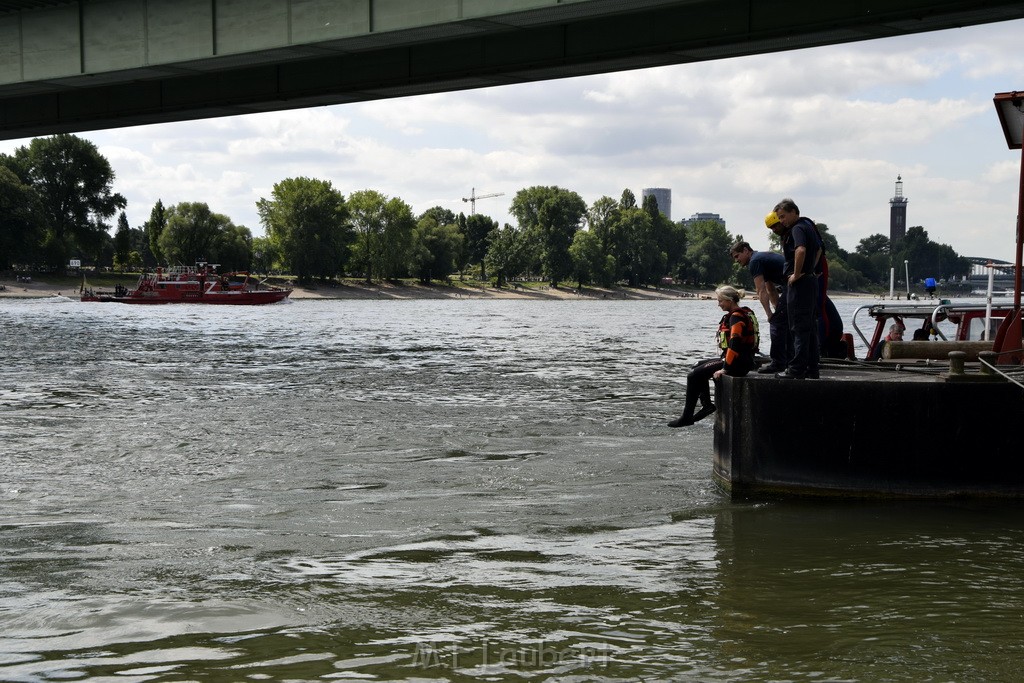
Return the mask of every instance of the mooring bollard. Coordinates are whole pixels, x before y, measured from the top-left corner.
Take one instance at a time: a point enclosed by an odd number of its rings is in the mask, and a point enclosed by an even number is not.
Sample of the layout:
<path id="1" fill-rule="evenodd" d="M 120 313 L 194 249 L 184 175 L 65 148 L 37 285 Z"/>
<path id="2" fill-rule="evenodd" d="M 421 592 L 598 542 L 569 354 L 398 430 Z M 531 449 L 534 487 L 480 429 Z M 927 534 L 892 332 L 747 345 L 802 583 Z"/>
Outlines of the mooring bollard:
<path id="1" fill-rule="evenodd" d="M 967 355 L 964 351 L 952 351 L 948 353 L 949 365 L 949 374 L 954 375 L 964 375 L 965 362 Z"/>
<path id="2" fill-rule="evenodd" d="M 992 375 L 996 374 L 994 368 L 997 362 L 998 354 L 993 351 L 985 351 L 979 353 L 979 359 L 982 361 L 981 366 L 981 374 Z"/>

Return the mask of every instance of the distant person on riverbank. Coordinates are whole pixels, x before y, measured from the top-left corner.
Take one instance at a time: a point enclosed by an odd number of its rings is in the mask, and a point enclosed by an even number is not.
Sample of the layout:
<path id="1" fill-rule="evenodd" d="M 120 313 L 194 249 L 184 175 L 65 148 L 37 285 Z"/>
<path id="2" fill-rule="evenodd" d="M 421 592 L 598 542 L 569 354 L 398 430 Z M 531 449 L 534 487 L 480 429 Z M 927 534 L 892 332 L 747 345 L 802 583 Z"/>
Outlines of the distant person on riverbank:
<path id="1" fill-rule="evenodd" d="M 758 344 L 758 337 L 752 311 L 747 307 L 741 307 L 739 303 L 746 293 L 726 284 L 716 289 L 718 305 L 725 313 L 719 324 L 717 336 L 721 353 L 720 357 L 699 362 L 687 376 L 687 385 L 684 411 L 680 417 L 668 423 L 669 427 L 676 428 L 691 425 L 716 411 L 710 395 L 710 382 L 726 374 L 733 376 L 746 376 L 754 367 L 754 357 Z M 698 399 L 701 404 L 700 411 L 694 413 Z"/>
<path id="2" fill-rule="evenodd" d="M 733 260 L 747 268 L 753 279 L 758 298 L 765 312 L 769 326 L 771 363 L 758 370 L 759 373 L 777 373 L 786 369 L 789 358 L 789 333 L 784 294 L 785 278 L 784 274 L 785 260 L 781 254 L 755 250 L 744 240 L 733 245 L 731 252 Z M 778 219 L 773 211 L 764 219 L 769 230 L 778 224 Z"/>
<path id="3" fill-rule="evenodd" d="M 789 198 L 779 201 L 774 210 L 782 226 L 782 244 L 785 261 L 786 287 L 786 302 L 792 346 L 787 369 L 775 376 L 782 379 L 817 379 L 819 372 L 820 351 L 817 324 L 819 297 L 819 264 L 823 251 L 819 233 L 813 221 L 800 215 L 799 207 Z"/>

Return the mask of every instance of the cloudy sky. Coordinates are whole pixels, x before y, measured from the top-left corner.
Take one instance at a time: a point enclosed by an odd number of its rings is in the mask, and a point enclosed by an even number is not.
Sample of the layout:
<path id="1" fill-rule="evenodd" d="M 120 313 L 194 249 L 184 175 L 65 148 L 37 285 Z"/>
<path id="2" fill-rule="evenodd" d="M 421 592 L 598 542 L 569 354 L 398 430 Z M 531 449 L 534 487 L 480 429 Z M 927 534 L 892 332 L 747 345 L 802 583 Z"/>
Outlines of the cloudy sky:
<path id="1" fill-rule="evenodd" d="M 888 232 L 889 204 L 897 175 L 903 175 L 909 226 L 923 225 L 933 240 L 949 244 L 961 254 L 1013 260 L 1021 154 L 1007 148 L 992 102 L 993 93 L 1024 89 L 1024 54 L 1019 50 L 1024 20 L 912 36 L 774 54 L 479 90 L 265 114 L 84 133 L 115 166 L 115 189 L 127 197 L 129 224 L 140 227 L 158 198 L 166 205 L 199 200 L 259 235 L 264 234 L 254 204 L 285 177 L 304 176 L 330 180 L 343 194 L 370 188 L 407 201 L 417 214 L 433 206 L 469 212 L 463 197 L 501 192 L 505 195 L 477 201 L 477 210 L 503 223 L 512 221 L 507 209 L 516 191 L 534 185 L 556 185 L 578 192 L 588 204 L 605 195 L 618 198 L 626 187 L 639 196 L 643 187 L 671 187 L 674 221 L 702 211 L 721 214 L 733 234 L 742 234 L 757 248 L 768 247 L 762 217 L 782 196 L 794 197 L 804 214 L 829 226 L 843 248 L 852 250 L 864 236 Z M 0 152 L 9 153 L 29 140 L 0 141 Z"/>

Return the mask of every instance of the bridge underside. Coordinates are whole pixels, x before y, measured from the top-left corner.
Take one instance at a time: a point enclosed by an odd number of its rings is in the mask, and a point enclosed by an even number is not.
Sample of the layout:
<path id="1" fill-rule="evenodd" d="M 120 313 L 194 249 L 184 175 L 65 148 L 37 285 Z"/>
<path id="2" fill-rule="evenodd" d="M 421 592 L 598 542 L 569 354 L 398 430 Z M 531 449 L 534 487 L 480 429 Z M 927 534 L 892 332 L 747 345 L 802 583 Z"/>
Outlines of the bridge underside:
<path id="1" fill-rule="evenodd" d="M 1017 0 L 901 0 L 841 2 L 814 0 L 575 0 L 229 0 L 117 0 L 65 2 L 0 2 L 0 139 L 4 139 L 379 99 L 716 59 L 901 35 L 1024 17 L 1024 4 Z"/>

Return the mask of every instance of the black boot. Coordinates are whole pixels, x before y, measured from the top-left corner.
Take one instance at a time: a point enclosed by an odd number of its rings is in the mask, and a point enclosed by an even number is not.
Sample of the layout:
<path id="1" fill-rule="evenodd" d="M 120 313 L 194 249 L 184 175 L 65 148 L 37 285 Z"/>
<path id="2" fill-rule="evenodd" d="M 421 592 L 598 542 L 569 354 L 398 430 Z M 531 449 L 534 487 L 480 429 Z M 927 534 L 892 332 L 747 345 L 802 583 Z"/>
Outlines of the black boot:
<path id="1" fill-rule="evenodd" d="M 702 405 L 701 409 L 695 414 L 693 418 L 693 422 L 699 421 L 715 412 L 716 408 L 713 403 L 709 403 Z"/>
<path id="2" fill-rule="evenodd" d="M 668 425 L 671 428 L 677 428 L 687 426 L 694 424 L 694 420 L 692 415 L 688 417 L 685 411 L 680 417 L 674 420 L 669 422 Z"/>
<path id="3" fill-rule="evenodd" d="M 693 425 L 696 422 L 713 413 L 716 409 L 713 403 L 702 403 L 700 410 L 694 415 L 689 405 L 680 417 L 668 423 L 668 427 L 676 428 Z"/>

